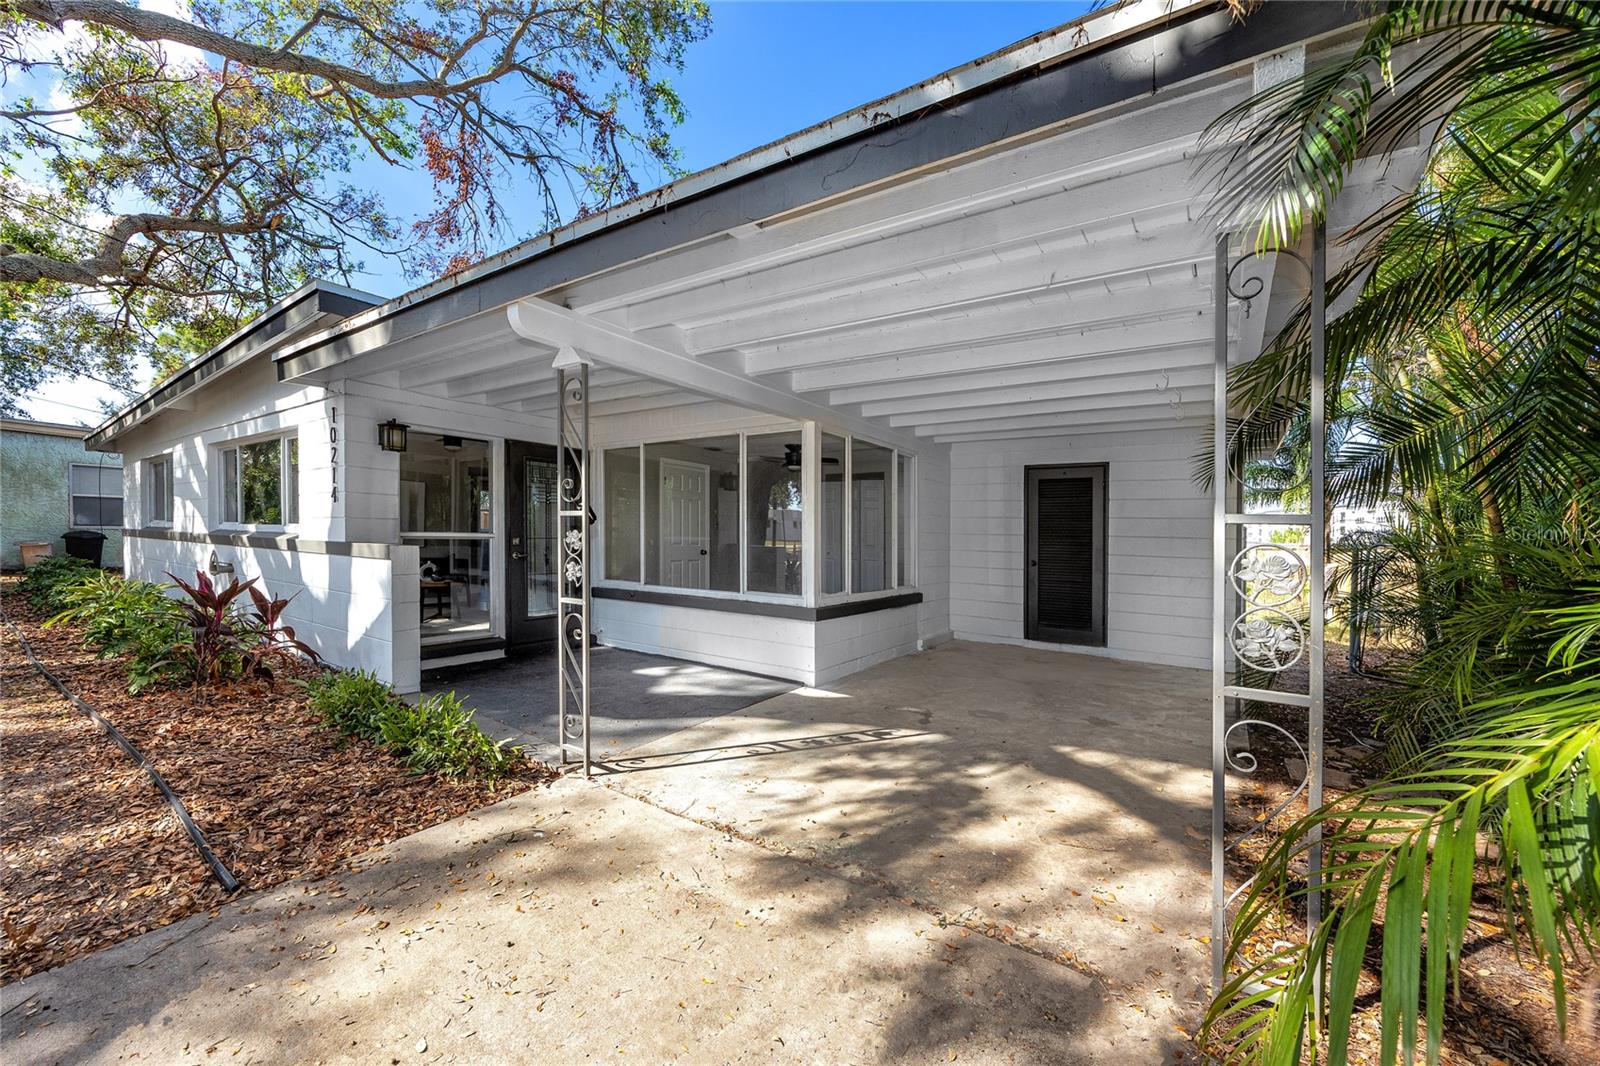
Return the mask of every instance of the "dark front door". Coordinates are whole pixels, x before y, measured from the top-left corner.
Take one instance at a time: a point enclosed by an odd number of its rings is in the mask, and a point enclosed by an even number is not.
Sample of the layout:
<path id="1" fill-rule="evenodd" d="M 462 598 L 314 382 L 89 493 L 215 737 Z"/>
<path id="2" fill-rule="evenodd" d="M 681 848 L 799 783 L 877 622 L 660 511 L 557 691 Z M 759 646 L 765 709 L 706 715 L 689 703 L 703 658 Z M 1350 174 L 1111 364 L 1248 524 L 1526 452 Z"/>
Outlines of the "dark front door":
<path id="1" fill-rule="evenodd" d="M 1105 496 L 1106 468 L 1101 465 L 1029 467 L 1026 472 L 1025 637 L 1033 640 L 1090 645 L 1105 644 Z"/>
<path id="2" fill-rule="evenodd" d="M 558 546 L 556 538 L 556 451 L 554 446 L 517 441 L 507 441 L 508 530 L 505 567 L 508 645 L 512 648 L 530 648 L 554 643 L 556 632 Z"/>

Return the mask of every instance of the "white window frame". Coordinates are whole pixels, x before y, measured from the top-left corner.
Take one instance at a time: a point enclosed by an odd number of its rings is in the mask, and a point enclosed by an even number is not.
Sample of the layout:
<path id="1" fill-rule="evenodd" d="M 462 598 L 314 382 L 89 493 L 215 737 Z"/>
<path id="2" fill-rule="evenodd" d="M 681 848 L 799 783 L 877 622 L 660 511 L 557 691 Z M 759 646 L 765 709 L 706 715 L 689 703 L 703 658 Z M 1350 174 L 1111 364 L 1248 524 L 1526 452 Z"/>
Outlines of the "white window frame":
<path id="1" fill-rule="evenodd" d="M 174 460 L 173 453 L 164 453 L 142 459 L 139 469 L 142 505 L 144 512 L 141 516 L 142 524 L 148 527 L 169 528 L 173 526 L 175 510 Z M 159 501 L 153 472 L 156 467 L 164 468 L 165 491 Z"/>
<path id="2" fill-rule="evenodd" d="M 298 431 L 281 431 L 273 433 L 229 440 L 219 443 L 214 451 L 217 459 L 215 485 L 220 528 L 256 531 L 286 531 L 299 525 L 299 494 L 298 455 L 295 459 L 296 475 L 291 478 L 290 443 L 295 442 L 297 451 Z M 239 467 L 241 448 L 277 441 L 278 448 L 280 505 L 283 521 L 276 523 L 251 523 L 243 520 L 242 476 Z M 235 515 L 229 517 L 227 491 L 230 471 L 233 476 L 235 488 Z"/>
<path id="3" fill-rule="evenodd" d="M 785 421 L 771 425 L 734 430 L 660 434 L 642 439 L 592 443 L 595 455 L 631 449 L 636 453 L 640 489 L 639 512 L 639 581 L 605 576 L 604 522 L 599 524 L 599 541 L 593 554 L 599 565 L 596 587 L 635 589 L 716 599 L 811 607 L 892 597 L 917 590 L 916 554 L 917 522 L 917 455 L 865 435 L 860 440 L 890 451 L 890 534 L 887 588 L 870 592 L 852 593 L 851 554 L 852 520 L 849 490 L 855 435 L 822 423 Z M 739 590 L 688 589 L 651 583 L 646 578 L 647 515 L 645 505 L 645 449 L 650 445 L 693 442 L 737 436 L 739 441 L 739 523 L 737 545 L 739 560 Z M 747 472 L 749 436 L 770 436 L 794 430 L 802 443 L 802 592 L 798 595 L 749 591 L 748 583 Z M 822 593 L 822 523 L 821 434 L 844 440 L 844 592 Z M 901 457 L 908 459 L 911 487 L 906 541 L 910 556 L 906 585 L 899 585 L 899 469 Z M 605 462 L 591 463 L 591 477 L 597 485 L 596 499 L 606 506 Z"/>
<path id="4" fill-rule="evenodd" d="M 428 425 L 412 425 L 407 429 L 411 439 L 419 436 L 458 437 L 489 444 L 490 503 L 489 530 L 480 532 L 465 532 L 410 530 L 403 528 L 405 515 L 400 513 L 397 521 L 400 543 L 405 544 L 428 540 L 480 541 L 489 543 L 490 587 L 490 617 L 488 630 L 483 633 L 460 633 L 420 637 L 422 647 L 434 648 L 457 643 L 504 638 L 506 633 L 505 609 L 506 579 L 504 553 L 499 546 L 503 530 L 511 527 L 506 513 L 508 490 L 504 477 L 506 462 L 506 438 L 487 435 L 479 431 Z M 400 470 L 397 462 L 395 469 L 395 495 L 399 503 Z"/>
<path id="5" fill-rule="evenodd" d="M 115 498 L 122 505 L 124 522 L 126 518 L 126 505 L 124 492 L 120 491 L 123 473 L 122 467 L 101 464 L 69 463 L 67 502 L 68 525 L 73 528 L 105 529 L 112 528 L 120 529 L 123 523 L 111 524 L 104 523 L 81 525 L 75 521 L 77 510 L 75 503 L 78 498 L 102 500 Z M 106 471 L 114 471 L 118 476 L 119 491 L 114 497 L 98 491 L 94 493 L 75 492 L 73 488 L 73 472 L 79 469 L 95 471 L 97 489 L 102 488 L 100 481 L 102 473 Z M 103 519 L 103 504 L 97 509 Z"/>

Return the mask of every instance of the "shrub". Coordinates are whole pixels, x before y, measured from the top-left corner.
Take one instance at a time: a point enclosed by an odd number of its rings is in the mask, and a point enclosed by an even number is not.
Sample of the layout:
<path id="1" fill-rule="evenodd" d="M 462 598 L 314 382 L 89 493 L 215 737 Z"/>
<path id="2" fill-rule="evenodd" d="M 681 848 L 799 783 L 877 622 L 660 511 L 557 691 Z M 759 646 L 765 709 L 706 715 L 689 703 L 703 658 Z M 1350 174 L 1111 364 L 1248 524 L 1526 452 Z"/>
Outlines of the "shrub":
<path id="1" fill-rule="evenodd" d="M 375 740 L 380 734 L 382 721 L 392 705 L 400 701 L 390 688 L 373 673 L 365 671 L 327 671 L 305 682 L 312 708 L 319 713 L 326 723 L 348 734 Z"/>
<path id="2" fill-rule="evenodd" d="M 473 712 L 453 693 L 429 695 L 414 706 L 401 700 L 383 717 L 381 740 L 415 772 L 439 772 L 451 777 L 463 777 L 473 773 L 491 779 L 509 771 L 517 759 L 519 749 L 491 739 L 473 722 Z"/>
<path id="3" fill-rule="evenodd" d="M 66 587 L 59 594 L 65 608 L 44 624 L 48 627 L 69 624 L 77 628 L 85 642 L 97 646 L 103 657 L 126 656 L 130 691 L 136 693 L 154 682 L 174 677 L 181 673 L 180 654 L 188 639 L 181 606 L 165 594 L 167 586 L 130 579 L 99 570 Z"/>
<path id="4" fill-rule="evenodd" d="M 304 682 L 313 709 L 329 724 L 344 732 L 385 746 L 415 772 L 435 772 L 456 778 L 472 776 L 493 780 L 511 771 L 522 756 L 520 747 L 491 740 L 473 721 L 473 712 L 453 693 L 430 696 L 411 706 L 372 673 L 362 671 L 329 672 Z"/>
<path id="5" fill-rule="evenodd" d="M 22 593 L 36 610 L 53 614 L 62 610 L 67 606 L 63 598 L 66 589 L 96 572 L 96 568 L 87 561 L 68 556 L 50 556 L 42 560 L 26 572 L 19 586 Z"/>
<path id="6" fill-rule="evenodd" d="M 193 585 L 168 573 L 189 598 L 178 603 L 187 620 L 190 637 L 179 659 L 193 685 L 221 684 L 241 676 L 258 677 L 272 684 L 274 676 L 270 661 L 298 654 L 316 663 L 320 658 L 312 648 L 295 638 L 293 629 L 282 624 L 281 618 L 291 599 L 271 599 L 256 588 L 256 577 L 242 583 L 234 577 L 226 587 L 217 586 L 204 572 L 197 571 Z M 254 617 L 241 614 L 234 602 L 247 591 L 254 602 Z"/>

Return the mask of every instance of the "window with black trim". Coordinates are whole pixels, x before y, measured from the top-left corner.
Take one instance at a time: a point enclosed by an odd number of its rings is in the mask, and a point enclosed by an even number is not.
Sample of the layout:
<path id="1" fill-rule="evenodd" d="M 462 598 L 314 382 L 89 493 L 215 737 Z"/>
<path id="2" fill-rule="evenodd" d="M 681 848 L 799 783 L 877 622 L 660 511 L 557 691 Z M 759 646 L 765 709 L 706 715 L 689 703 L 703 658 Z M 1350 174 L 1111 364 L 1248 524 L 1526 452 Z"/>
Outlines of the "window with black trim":
<path id="1" fill-rule="evenodd" d="M 123 520 L 122 471 L 121 467 L 80 464 L 71 464 L 69 472 L 69 496 L 70 524 L 75 527 L 121 527 Z"/>

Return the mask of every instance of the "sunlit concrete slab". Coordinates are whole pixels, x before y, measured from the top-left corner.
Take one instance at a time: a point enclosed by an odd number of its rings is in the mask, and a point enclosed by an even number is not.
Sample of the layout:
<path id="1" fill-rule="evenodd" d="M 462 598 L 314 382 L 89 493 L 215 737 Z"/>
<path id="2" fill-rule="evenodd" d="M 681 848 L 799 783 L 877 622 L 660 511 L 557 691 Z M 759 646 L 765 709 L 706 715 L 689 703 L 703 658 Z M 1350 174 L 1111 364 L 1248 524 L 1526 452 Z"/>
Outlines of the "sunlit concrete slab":
<path id="1" fill-rule="evenodd" d="M 889 891 L 1091 974 L 1119 995 L 1131 1026 L 1151 1040 L 1192 1018 L 1207 981 L 1209 779 L 1205 672 L 1016 647 L 956 642 L 869 669 L 823 691 L 798 690 L 627 752 L 608 766 L 609 784 L 663 807 Z"/>

